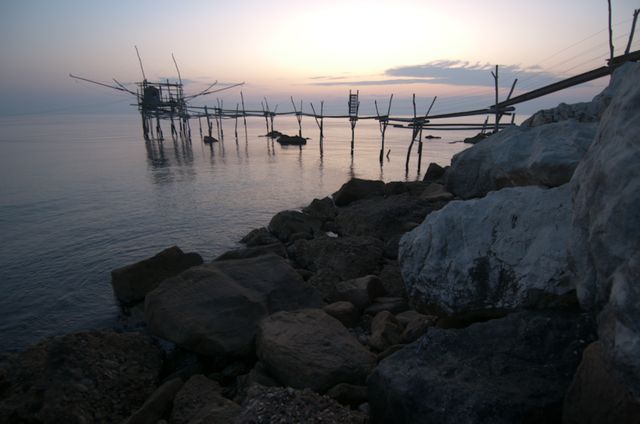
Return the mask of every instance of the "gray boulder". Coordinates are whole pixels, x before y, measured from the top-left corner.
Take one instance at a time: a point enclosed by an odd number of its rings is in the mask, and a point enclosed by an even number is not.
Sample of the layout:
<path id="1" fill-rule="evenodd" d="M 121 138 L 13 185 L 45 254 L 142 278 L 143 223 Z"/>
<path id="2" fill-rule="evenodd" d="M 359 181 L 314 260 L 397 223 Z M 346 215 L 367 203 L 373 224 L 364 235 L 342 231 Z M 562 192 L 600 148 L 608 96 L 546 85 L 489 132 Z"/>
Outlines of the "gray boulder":
<path id="1" fill-rule="evenodd" d="M 279 242 L 278 238 L 273 235 L 267 228 L 263 227 L 252 230 L 239 241 L 244 244 L 248 247 L 252 247 L 273 244 Z"/>
<path id="2" fill-rule="evenodd" d="M 333 220 L 337 213 L 337 209 L 332 199 L 327 197 L 320 199 L 314 199 L 307 207 L 303 208 L 303 213 L 323 221 Z"/>
<path id="3" fill-rule="evenodd" d="M 575 168 L 586 152 L 594 137 L 597 127 L 597 123 L 578 123 L 574 121 L 564 121 L 556 123 L 532 128 L 513 126 L 493 135 L 480 143 L 455 155 L 452 159 L 451 167 L 447 174 L 447 189 L 463 199 L 483 196 L 492 191 L 507 187 L 534 185 L 553 187 L 567 183 L 571 179 Z"/>
<path id="4" fill-rule="evenodd" d="M 183 253 L 179 247 L 174 246 L 164 250 L 152 257 L 133 264 L 116 269 L 111 272 L 111 283 L 115 294 L 118 300 L 127 305 L 142 301 L 147 293 L 154 289 L 160 282 L 167 278 L 174 276 L 190 267 L 199 265 L 203 263 L 202 257 L 196 253 Z"/>
<path id="5" fill-rule="evenodd" d="M 277 213 L 271 220 L 268 227 L 270 232 L 274 234 L 278 239 L 285 243 L 291 240 L 292 236 L 297 235 L 298 237 L 302 236 L 306 238 L 311 238 L 316 235 L 321 233 L 321 220 L 298 211 L 287 210 Z"/>
<path id="6" fill-rule="evenodd" d="M 361 311 L 371 304 L 374 299 L 386 294 L 382 281 L 376 275 L 370 275 L 359 278 L 343 281 L 336 284 L 334 291 L 328 299 L 333 302 L 342 301 L 347 301 L 354 305 L 357 309 Z"/>
<path id="7" fill-rule="evenodd" d="M 466 201 L 453 201 L 442 209 L 429 215 L 421 225 L 403 237 L 400 244 L 400 265 L 410 299 L 419 311 L 441 315 L 456 315 L 495 310 L 508 310 L 531 306 L 542 306 L 571 297 L 575 289 L 567 275 L 567 242 L 571 210 L 570 187 L 566 185 L 552 189 L 533 187 L 511 188 L 491 193 L 484 198 Z"/>
<path id="8" fill-rule="evenodd" d="M 369 401 L 373 423 L 481 423 L 560 422 L 563 397 L 579 362 L 582 349 L 593 337 L 592 321 L 585 315 L 548 311 L 514 313 L 504 318 L 476 324 L 461 330 L 430 329 L 425 336 L 383 360 L 368 379 Z"/>
<path id="9" fill-rule="evenodd" d="M 627 64 L 616 70 L 612 78 L 610 89 L 616 93 L 602 118 L 596 138 L 584 160 L 577 168 L 571 183 L 573 189 L 574 209 L 569 248 L 571 270 L 577 285 L 578 298 L 582 307 L 600 314 L 600 326 L 599 333 L 605 358 L 612 364 L 612 368 L 635 395 L 640 398 L 640 290 L 637 285 L 640 275 L 640 180 L 640 64 Z"/>
<path id="10" fill-rule="evenodd" d="M 11 358 L 5 368 L 0 369 L 0 423 L 17 423 L 24 422 L 76 424 L 94 422 L 121 422 L 137 410 L 154 391 L 162 363 L 160 350 L 149 337 L 136 333 L 117 333 L 110 331 L 90 331 L 51 338 L 31 347 Z"/>
<path id="11" fill-rule="evenodd" d="M 321 307 L 323 303 L 315 290 L 303 281 L 299 274 L 278 256 L 270 254 L 254 258 L 215 262 L 205 266 L 196 267 L 165 281 L 147 296 L 145 303 L 145 318 L 151 331 L 162 338 L 172 341 L 185 348 L 204 355 L 225 354 L 250 354 L 253 350 L 254 339 L 259 321 L 274 312 L 305 307 Z"/>
<path id="12" fill-rule="evenodd" d="M 256 343 L 258 356 L 264 363 L 268 371 L 284 384 L 296 388 L 310 388 L 321 393 L 340 383 L 361 384 L 374 365 L 375 357 L 360 344 L 339 321 L 319 309 L 304 309 L 296 311 L 283 311 L 270 316 L 261 321 Z"/>
<path id="13" fill-rule="evenodd" d="M 383 196 L 385 185 L 382 181 L 366 180 L 356 178 L 352 178 L 340 188 L 337 192 L 333 194 L 333 199 L 336 206 L 344 206 L 357 200 L 378 196 Z"/>

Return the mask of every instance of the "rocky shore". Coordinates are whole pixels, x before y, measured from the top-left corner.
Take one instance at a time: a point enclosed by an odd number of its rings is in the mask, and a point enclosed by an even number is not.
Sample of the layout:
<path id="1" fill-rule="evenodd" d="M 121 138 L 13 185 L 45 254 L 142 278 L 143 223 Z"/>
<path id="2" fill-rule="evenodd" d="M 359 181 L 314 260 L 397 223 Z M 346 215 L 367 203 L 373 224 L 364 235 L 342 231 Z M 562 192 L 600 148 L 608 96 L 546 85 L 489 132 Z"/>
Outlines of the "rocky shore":
<path id="1" fill-rule="evenodd" d="M 455 156 L 449 168 L 430 166 L 424 181 L 390 183 L 353 179 L 330 197 L 314 200 L 306 208 L 276 213 L 267 227 L 255 229 L 242 238 L 244 246 L 205 263 L 199 255 L 171 247 L 153 257 L 112 271 L 112 287 L 123 309 L 119 328 L 84 332 L 50 338 L 11 357 L 0 371 L 0 423 L 370 423 L 640 423 L 640 118 L 640 64 L 627 64 L 615 71 L 609 87 L 592 101 L 538 112 L 520 126 L 507 128 Z"/>

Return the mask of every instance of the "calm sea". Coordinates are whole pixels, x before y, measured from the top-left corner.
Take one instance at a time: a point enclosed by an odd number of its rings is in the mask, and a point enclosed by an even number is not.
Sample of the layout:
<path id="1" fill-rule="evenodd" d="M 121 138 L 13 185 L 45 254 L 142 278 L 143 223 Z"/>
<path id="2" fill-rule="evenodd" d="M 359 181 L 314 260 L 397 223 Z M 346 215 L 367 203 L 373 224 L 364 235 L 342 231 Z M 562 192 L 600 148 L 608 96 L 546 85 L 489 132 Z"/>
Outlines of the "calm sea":
<path id="1" fill-rule="evenodd" d="M 197 251 L 208 261 L 224 251 L 237 246 L 237 241 L 251 229 L 267 225 L 272 215 L 281 210 L 301 208 L 315 198 L 330 195 L 351 177 L 388 180 L 418 180 L 416 148 L 407 175 L 404 166 L 406 149 L 411 137 L 410 130 L 388 127 L 385 147 L 391 151 L 383 166 L 379 165 L 380 134 L 376 121 L 359 121 L 356 130 L 355 157 L 349 155 L 350 129 L 348 121 L 325 121 L 325 135 L 321 154 L 317 128 L 311 118 L 303 121 L 303 135 L 311 138 L 305 147 L 283 147 L 260 136 L 266 132 L 263 119 L 250 118 L 247 136 L 240 124 L 238 141 L 234 136 L 234 121 L 224 121 L 225 141 L 211 147 L 201 144 L 197 120 L 192 122 L 192 142 L 173 141 L 170 136 L 162 143 L 145 143 L 142 138 L 139 116 L 134 111 L 124 116 L 58 115 L 0 118 L 0 351 L 20 349 L 44 337 L 82 329 L 114 325 L 118 313 L 110 285 L 110 270 L 150 256 L 171 245 L 177 245 L 185 251 Z M 445 132 L 442 139 L 424 142 L 422 173 L 431 161 L 447 166 L 452 155 L 468 146 L 461 143 L 449 144 L 466 134 Z M 279 118 L 274 128 L 288 134 L 297 134 L 295 117 Z"/>

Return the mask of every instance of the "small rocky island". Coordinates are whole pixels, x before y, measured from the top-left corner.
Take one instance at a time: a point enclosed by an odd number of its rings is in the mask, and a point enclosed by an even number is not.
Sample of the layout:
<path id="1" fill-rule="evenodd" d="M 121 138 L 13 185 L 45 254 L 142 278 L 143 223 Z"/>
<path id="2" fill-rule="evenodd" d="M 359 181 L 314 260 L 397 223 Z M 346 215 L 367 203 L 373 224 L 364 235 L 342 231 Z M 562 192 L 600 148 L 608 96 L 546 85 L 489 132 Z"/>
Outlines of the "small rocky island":
<path id="1" fill-rule="evenodd" d="M 124 312 L 118 328 L 84 332 L 50 338 L 11 357 L 0 371 L 0 422 L 5 423 L 368 423 L 640 423 L 640 142 L 640 64 L 627 64 L 615 71 L 609 87 L 592 101 L 538 112 L 521 125 L 505 129 L 455 156 L 449 168 L 431 165 L 423 182 L 387 182 L 352 179 L 330 198 L 317 199 L 303 209 L 277 213 L 267 227 L 253 230 L 243 238 L 244 247 L 205 263 L 199 255 L 171 247 L 153 257 L 112 271 L 112 286 Z"/>

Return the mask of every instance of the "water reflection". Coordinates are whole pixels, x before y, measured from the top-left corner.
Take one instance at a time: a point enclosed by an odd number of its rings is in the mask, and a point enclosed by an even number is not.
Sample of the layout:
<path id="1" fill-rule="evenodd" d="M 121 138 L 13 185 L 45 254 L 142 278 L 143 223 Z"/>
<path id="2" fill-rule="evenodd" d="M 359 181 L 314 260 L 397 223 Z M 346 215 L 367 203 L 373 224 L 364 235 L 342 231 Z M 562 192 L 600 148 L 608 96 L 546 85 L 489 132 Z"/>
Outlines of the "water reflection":
<path id="1" fill-rule="evenodd" d="M 172 182 L 178 179 L 183 180 L 190 180 L 195 179 L 196 173 L 194 165 L 194 155 L 190 138 L 186 136 L 175 137 L 172 141 L 166 141 L 159 139 L 150 139 L 145 142 L 145 147 L 147 158 L 147 163 L 149 167 L 154 184 L 163 184 Z"/>

